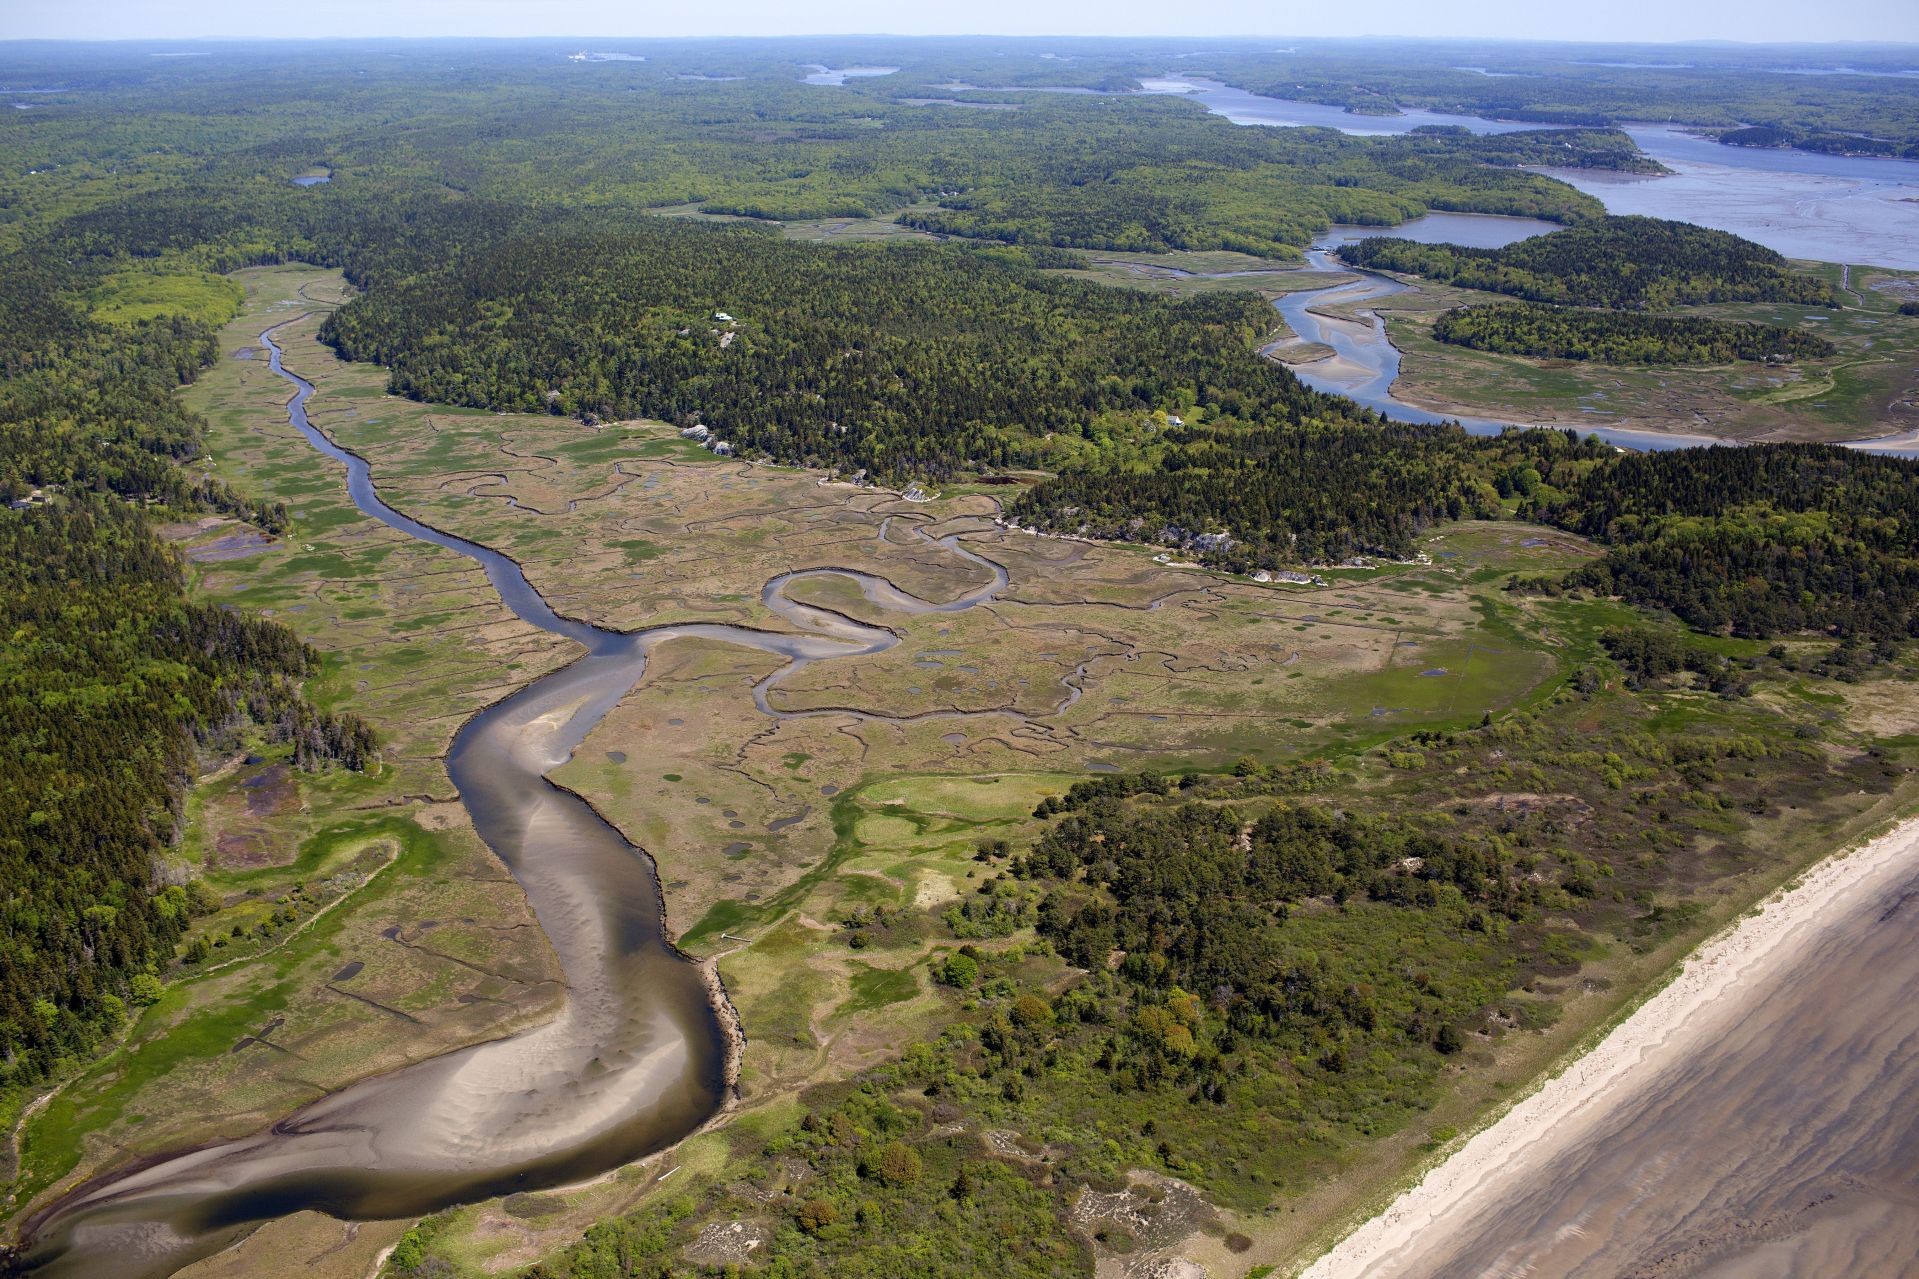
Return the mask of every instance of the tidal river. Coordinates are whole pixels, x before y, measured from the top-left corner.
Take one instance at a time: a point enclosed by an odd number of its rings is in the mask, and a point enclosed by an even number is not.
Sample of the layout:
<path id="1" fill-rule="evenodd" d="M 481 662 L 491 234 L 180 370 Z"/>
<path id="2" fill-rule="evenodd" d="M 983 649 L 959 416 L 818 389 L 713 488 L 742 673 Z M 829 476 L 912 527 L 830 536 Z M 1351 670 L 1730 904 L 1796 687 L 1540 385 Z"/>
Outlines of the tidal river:
<path id="1" fill-rule="evenodd" d="M 1387 335 L 1383 318 L 1362 310 L 1355 319 L 1327 313 L 1327 308 L 1393 296 L 1414 287 L 1388 277 L 1349 266 L 1332 256 L 1337 247 L 1371 235 L 1492 248 L 1560 229 L 1557 225 L 1533 219 L 1473 214 L 1434 213 L 1391 228 L 1333 227 L 1306 254 L 1309 270 L 1346 273 L 1358 277 L 1320 289 L 1291 292 L 1274 301 L 1276 309 L 1301 341 L 1330 347 L 1330 357 L 1290 367 L 1303 383 L 1314 389 L 1343 396 L 1398 420 L 1419 423 L 1457 422 L 1470 434 L 1493 435 L 1516 426 L 1532 426 L 1536 423 L 1439 413 L 1396 399 L 1391 392 L 1399 374 L 1402 356 Z M 1657 451 L 1725 443 L 1717 437 L 1594 425 L 1577 428 L 1615 446 L 1640 451 Z M 1919 439 L 1908 433 L 1849 442 L 1848 447 L 1899 456 L 1919 456 Z M 1283 341 L 1266 349 L 1271 355 L 1287 345 Z"/>
<path id="2" fill-rule="evenodd" d="M 284 368 L 271 328 L 262 335 L 274 371 L 294 386 L 288 418 L 318 452 L 345 467 L 349 494 L 360 511 L 404 533 L 478 562 L 506 605 L 523 621 L 581 644 L 585 654 L 474 717 L 453 738 L 447 769 L 476 830 L 521 885 L 565 972 L 567 1005 L 552 1023 L 356 1083 L 251 1136 L 145 1161 L 80 1186 L 29 1223 L 24 1267 L 45 1279 L 158 1279 L 228 1246 L 266 1220 L 308 1209 L 358 1219 L 406 1217 L 497 1195 L 579 1181 L 676 1143 L 711 1118 L 729 1097 L 741 1038 L 716 976 L 676 950 L 664 934 L 661 889 L 650 858 L 578 797 L 546 779 L 641 678 L 651 649 L 674 638 L 694 638 L 778 653 L 790 661 L 754 691 L 764 712 L 766 688 L 807 662 L 881 652 L 899 642 L 896 634 L 787 599 L 788 584 L 816 576 L 850 576 L 876 605 L 903 613 L 961 610 L 991 599 L 1007 585 L 1006 571 L 945 537 L 940 544 L 981 569 L 985 584 L 946 604 L 927 603 L 874 576 L 826 568 L 781 576 L 768 584 L 762 602 L 803 634 L 709 624 L 671 625 L 626 634 L 558 616 L 510 558 L 426 526 L 389 507 L 376 492 L 365 460 L 337 446 L 306 419 L 312 385 Z"/>

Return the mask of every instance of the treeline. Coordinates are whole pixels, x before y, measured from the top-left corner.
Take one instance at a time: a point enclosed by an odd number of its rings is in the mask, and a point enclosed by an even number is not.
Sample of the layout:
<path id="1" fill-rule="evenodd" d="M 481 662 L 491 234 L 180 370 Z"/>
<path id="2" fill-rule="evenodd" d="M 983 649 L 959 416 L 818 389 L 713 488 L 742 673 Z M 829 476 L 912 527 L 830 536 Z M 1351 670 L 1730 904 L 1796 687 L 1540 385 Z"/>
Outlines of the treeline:
<path id="1" fill-rule="evenodd" d="M 940 191 L 937 207 L 907 209 L 897 218 L 902 224 L 941 234 L 1014 243 L 1126 250 L 1229 249 L 1257 255 L 1292 257 L 1329 223 L 1393 225 L 1436 209 L 1538 217 L 1567 222 L 1598 215 L 1601 210 L 1567 199 L 1563 183 L 1515 170 L 1538 163 L 1642 171 L 1650 164 L 1625 135 L 1594 131 L 1557 131 L 1478 137 L 1461 130 L 1431 130 L 1400 137 L 1357 140 L 1313 131 L 1269 130 L 1249 152 L 1239 138 L 1214 136 L 1210 127 L 1192 129 L 1184 152 L 1138 137 L 1076 145 L 1056 139 L 1040 157 L 1019 155 L 1012 170 L 985 175 L 964 189 Z M 1153 121 L 1154 127 L 1184 134 L 1186 123 Z M 731 205 L 711 205 L 726 212 L 765 212 Z"/>
<path id="2" fill-rule="evenodd" d="M 1382 422 L 1372 426 L 1313 429 L 1191 427 L 1168 432 L 1138 457 L 1066 471 L 1029 489 L 1009 507 L 1008 518 L 1052 531 L 1179 546 L 1214 564 L 1243 571 L 1292 564 L 1335 564 L 1363 555 L 1409 558 L 1419 532 L 1439 522 L 1464 518 L 1496 518 L 1502 513 L 1500 484 L 1514 471 L 1534 468 L 1551 458 L 1599 459 L 1608 450 L 1560 432 L 1511 432 L 1496 438 L 1470 437 L 1455 427 Z"/>
<path id="3" fill-rule="evenodd" d="M 174 393 L 216 355 L 208 328 L 176 317 L 112 326 L 89 320 L 76 303 L 99 262 L 70 244 L 9 256 L 0 272 L 0 495 L 16 508 L 0 512 L 0 623 L 9 639 L 0 656 L 0 1005 L 0 1091 L 33 1085 L 64 1072 L 151 995 L 195 903 L 182 886 L 161 879 L 199 753 L 262 738 L 288 746 L 302 768 L 364 767 L 375 755 L 371 731 L 358 717 L 321 712 L 306 701 L 299 683 L 317 670 L 317 656 L 285 626 L 192 601 L 177 556 L 157 538 L 144 512 L 224 511 L 278 532 L 288 524 L 284 503 L 254 500 L 188 465 L 204 452 L 203 427 Z"/>
<path id="4" fill-rule="evenodd" d="M 1765 361 L 1774 358 L 1822 358 L 1835 354 L 1833 345 L 1817 335 L 1789 327 L 1688 316 L 1655 316 L 1642 313 L 1572 309 L 1534 303 L 1502 303 L 1453 308 L 1436 318 L 1431 332 L 1442 341 L 1483 351 L 1617 364 L 1712 364 L 1736 360 Z"/>
<path id="5" fill-rule="evenodd" d="M 1533 517 L 1594 538 L 1609 546 L 1605 557 L 1565 577 L 1561 588 L 1582 588 L 1669 610 L 1701 630 L 1757 637 L 1812 631 L 1895 641 L 1919 635 L 1919 462 L 1821 445 L 1766 445 L 1624 455 L 1582 473 L 1550 477 L 1558 492 L 1535 498 L 1528 511 Z"/>
<path id="6" fill-rule="evenodd" d="M 1874 137 L 1853 133 L 1809 130 L 1769 125 L 1758 125 L 1728 130 L 1719 134 L 1718 141 L 1723 145 L 1755 148 L 1782 149 L 1786 148 L 1841 155 L 1919 158 L 1919 142 Z"/>
<path id="7" fill-rule="evenodd" d="M 159 318 L 128 325 L 91 324 L 59 301 L 60 276 L 25 264 L 17 254 L 0 268 L 0 503 L 26 500 L 39 490 L 99 491 L 187 510 L 216 509 L 277 533 L 287 526 L 285 503 L 253 501 L 217 478 L 183 469 L 203 451 L 202 424 L 179 403 L 174 391 L 215 358 L 213 332 L 205 326 L 182 318 Z"/>
<path id="8" fill-rule="evenodd" d="M 1220 293 L 1178 302 L 1046 275 L 1013 253 L 931 245 L 837 249 L 790 243 L 750 228 L 714 228 L 661 219 L 561 216 L 496 238 L 485 253 L 413 274 L 386 268 L 378 252 L 348 259 L 379 284 L 332 316 L 320 333 L 344 358 L 384 363 L 394 392 L 422 399 L 503 409 L 702 423 L 747 453 L 889 479 L 1029 464 L 1055 453 L 1085 450 L 1096 423 L 1120 416 L 1136 424 L 1147 411 L 1196 404 L 1210 414 L 1247 423 L 1370 418 L 1346 402 L 1312 392 L 1257 357 L 1255 346 L 1273 325 L 1270 307 L 1256 295 Z"/>
<path id="9" fill-rule="evenodd" d="M 1463 287 L 1516 296 L 1530 301 L 1628 309 L 1647 309 L 1689 304 L 1746 301 L 1838 306 L 1838 298 L 1828 283 L 1791 270 L 1782 255 L 1735 235 L 1674 221 L 1635 216 L 1610 216 L 1496 249 L 1372 237 L 1341 247 L 1338 255 L 1355 266 L 1399 272 Z"/>
<path id="10" fill-rule="evenodd" d="M 1823 445 L 1763 445 L 1623 454 L 1567 431 L 1513 430 L 1496 437 L 1472 437 L 1454 427 L 1388 424 L 1299 430 L 1188 428 L 1171 432 L 1135 453 L 1064 472 L 1029 489 L 1007 509 L 1009 519 L 1055 532 L 1179 546 L 1208 564 L 1245 572 L 1294 564 L 1337 564 L 1359 556 L 1409 557 L 1418 532 L 1445 519 L 1501 517 L 1505 500 L 1520 498 L 1520 515 L 1593 538 L 1608 548 L 1604 557 L 1558 580 L 1527 583 L 1531 590 L 1583 589 L 1670 611 L 1700 630 L 1756 637 L 1816 631 L 1873 640 L 1919 636 L 1919 462 Z"/>
<path id="11" fill-rule="evenodd" d="M 363 766 L 372 751 L 370 732 L 356 717 L 317 713 L 299 694 L 297 681 L 315 672 L 318 657 L 284 626 L 189 601 L 178 558 L 155 538 L 140 512 L 109 495 L 80 495 L 44 507 L 0 514 L 0 622 L 9 638 L 0 655 L 0 916 L 0 1088 L 34 1084 L 60 1072 L 125 1020 L 143 985 L 170 961 L 192 904 L 183 888 L 155 879 L 180 824 L 198 747 L 231 746 L 245 723 L 259 723 L 270 740 L 291 741 L 304 767 Z"/>

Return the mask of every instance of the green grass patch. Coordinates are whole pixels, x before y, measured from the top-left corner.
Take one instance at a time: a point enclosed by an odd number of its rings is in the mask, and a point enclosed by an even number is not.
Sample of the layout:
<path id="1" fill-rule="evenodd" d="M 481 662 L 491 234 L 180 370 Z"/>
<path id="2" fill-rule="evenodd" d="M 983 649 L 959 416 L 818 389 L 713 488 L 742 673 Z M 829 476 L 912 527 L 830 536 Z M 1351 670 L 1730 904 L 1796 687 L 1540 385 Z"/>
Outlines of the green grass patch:
<path id="1" fill-rule="evenodd" d="M 110 275 L 87 294 L 87 304 L 92 318 L 110 323 L 127 324 L 176 315 L 212 326 L 221 326 L 237 314 L 245 299 L 243 286 L 230 278 L 201 271 L 157 268 L 130 268 Z"/>

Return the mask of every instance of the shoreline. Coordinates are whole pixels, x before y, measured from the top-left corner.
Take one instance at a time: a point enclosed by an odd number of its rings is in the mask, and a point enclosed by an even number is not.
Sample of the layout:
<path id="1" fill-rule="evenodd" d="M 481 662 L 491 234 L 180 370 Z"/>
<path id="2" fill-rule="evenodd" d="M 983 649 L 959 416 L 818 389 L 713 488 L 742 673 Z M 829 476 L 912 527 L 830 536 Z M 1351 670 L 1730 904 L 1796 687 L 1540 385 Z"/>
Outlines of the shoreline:
<path id="1" fill-rule="evenodd" d="M 1659 1068 L 1710 1044 L 1712 1025 L 1795 959 L 1797 938 L 1837 924 L 1885 881 L 1919 864 L 1919 818 L 1908 817 L 1878 836 L 1835 852 L 1793 879 L 1696 948 L 1665 983 L 1590 1048 L 1467 1137 L 1447 1157 L 1297 1274 L 1303 1279 L 1370 1279 L 1416 1263 L 1427 1238 L 1445 1239 L 1451 1225 L 1496 1202 L 1506 1190 L 1524 1183 L 1558 1152 L 1578 1146 L 1613 1104 L 1630 1099 Z"/>

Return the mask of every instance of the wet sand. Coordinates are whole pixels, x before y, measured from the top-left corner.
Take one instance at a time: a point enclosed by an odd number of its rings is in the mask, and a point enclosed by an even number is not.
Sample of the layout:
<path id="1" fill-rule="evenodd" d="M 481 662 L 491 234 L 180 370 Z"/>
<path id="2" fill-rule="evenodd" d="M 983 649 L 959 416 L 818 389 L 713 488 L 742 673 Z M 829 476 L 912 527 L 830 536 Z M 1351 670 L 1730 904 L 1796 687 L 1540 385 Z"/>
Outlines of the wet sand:
<path id="1" fill-rule="evenodd" d="M 1919 974 L 1919 819 L 1829 862 L 1697 951 L 1676 978 L 1584 1057 L 1485 1130 L 1305 1272 L 1306 1279 L 1463 1279 L 1480 1276 L 1757 1279 L 1815 1276 L 1886 1279 L 1913 1274 L 1919 1251 L 1919 1048 L 1919 1001 L 1910 996 Z"/>

